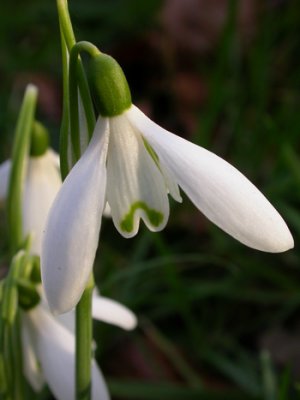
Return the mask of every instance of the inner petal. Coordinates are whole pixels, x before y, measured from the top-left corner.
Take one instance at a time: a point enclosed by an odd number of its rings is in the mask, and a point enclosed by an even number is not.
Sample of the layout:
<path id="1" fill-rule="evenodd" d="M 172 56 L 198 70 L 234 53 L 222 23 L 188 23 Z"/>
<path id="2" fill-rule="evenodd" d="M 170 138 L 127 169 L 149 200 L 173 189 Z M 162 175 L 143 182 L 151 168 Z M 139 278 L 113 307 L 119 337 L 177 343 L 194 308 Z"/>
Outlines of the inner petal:
<path id="1" fill-rule="evenodd" d="M 139 226 L 139 220 L 143 219 L 147 227 L 152 231 L 158 231 L 164 228 L 167 222 L 169 214 L 169 205 L 167 191 L 164 178 L 154 160 L 145 147 L 141 134 L 131 126 L 124 114 L 110 119 L 110 138 L 107 161 L 107 200 L 111 207 L 111 212 L 114 223 L 118 231 L 125 237 L 132 237 L 137 233 Z"/>
<path id="2" fill-rule="evenodd" d="M 151 146 L 145 138 L 143 135 L 142 139 L 145 147 L 157 166 L 162 174 L 164 178 L 167 191 L 176 201 L 181 203 L 182 201 L 179 188 L 174 177 L 173 176 L 172 172 L 168 169 L 166 165 L 162 163 L 154 149 Z"/>

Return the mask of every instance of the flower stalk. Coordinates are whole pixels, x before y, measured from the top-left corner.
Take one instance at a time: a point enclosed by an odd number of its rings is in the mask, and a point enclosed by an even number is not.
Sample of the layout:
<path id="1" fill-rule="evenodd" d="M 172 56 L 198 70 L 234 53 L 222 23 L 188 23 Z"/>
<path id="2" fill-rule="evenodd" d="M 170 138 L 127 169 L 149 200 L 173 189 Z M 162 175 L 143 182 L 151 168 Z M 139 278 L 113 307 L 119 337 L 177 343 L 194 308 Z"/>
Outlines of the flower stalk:
<path id="1" fill-rule="evenodd" d="M 69 71 L 69 63 L 72 49 L 76 46 L 76 41 L 71 22 L 69 13 L 67 0 L 57 0 L 57 5 L 61 38 L 62 55 L 63 77 L 63 112 L 60 139 L 60 153 L 61 171 L 62 179 L 65 179 L 70 169 L 68 158 L 69 136 L 71 129 L 71 123 L 75 124 L 75 130 L 78 123 L 78 110 L 76 113 L 76 109 L 72 111 L 70 101 L 70 91 L 72 91 L 73 99 L 77 101 L 77 109 L 78 107 L 78 90 L 83 105 L 89 137 L 91 138 L 96 121 L 91 97 L 86 76 L 79 55 L 80 49 L 77 54 L 76 59 L 76 72 L 70 84 Z M 77 152 L 76 160 L 79 157 Z M 76 94 L 75 92 L 74 85 L 76 88 Z"/>
<path id="2" fill-rule="evenodd" d="M 16 400 L 22 400 L 24 397 L 24 387 L 23 362 L 21 340 L 20 317 L 20 311 L 18 307 L 18 298 L 17 281 L 21 274 L 23 268 L 24 255 L 24 251 L 19 251 L 13 258 L 10 267 L 9 272 L 3 284 L 3 289 L 1 303 L 1 324 L 0 353 L 4 355 L 4 359 L 6 367 L 5 375 L 4 379 L 6 380 L 5 394 Z"/>
<path id="3" fill-rule="evenodd" d="M 10 244 L 12 256 L 21 246 L 23 241 L 22 220 L 22 184 L 24 177 L 26 165 L 26 158 L 29 151 L 30 139 L 34 120 L 37 98 L 37 88 L 33 85 L 28 85 L 24 97 L 16 127 L 14 144 L 12 156 L 12 166 L 10 176 L 7 207 L 8 207 L 8 221 L 10 236 Z"/>
<path id="4" fill-rule="evenodd" d="M 75 44 L 70 52 L 69 69 L 69 100 L 70 114 L 73 118 L 70 118 L 70 126 L 72 146 L 76 161 L 80 158 L 81 154 L 80 143 L 80 138 L 78 100 L 78 84 L 81 89 L 80 95 L 83 105 L 91 103 L 90 93 L 87 89 L 87 81 L 84 73 L 82 75 L 82 67 L 79 56 L 82 51 L 89 53 L 93 57 L 99 55 L 100 52 L 96 46 L 88 42 L 83 41 Z M 95 114 L 88 109 L 85 113 L 87 117 L 87 121 L 89 136 L 90 140 L 95 123 L 94 117 L 90 116 Z"/>
<path id="5" fill-rule="evenodd" d="M 12 345 L 12 355 L 14 371 L 15 371 L 14 376 L 14 400 L 22 400 L 24 397 L 24 392 L 25 384 L 24 386 L 23 363 L 21 333 L 21 320 L 20 309 L 18 309 L 16 314 L 14 323 L 11 329 Z"/>
<path id="6" fill-rule="evenodd" d="M 60 164 L 61 176 L 64 180 L 69 171 L 68 158 L 68 148 L 69 126 L 70 122 L 69 101 L 69 90 L 68 67 L 68 51 L 67 46 L 64 35 L 61 27 L 60 30 L 61 39 L 62 61 L 63 85 L 63 105 L 62 118 L 60 130 Z"/>
<path id="7" fill-rule="evenodd" d="M 90 280 L 76 308 L 76 384 L 76 400 L 89 400 L 91 397 L 91 357 L 92 349 L 91 345 L 92 341 L 92 316 L 91 312 L 92 308 L 92 295 L 94 284 L 94 282 L 92 274 Z"/>
<path id="8" fill-rule="evenodd" d="M 57 8 L 58 12 L 60 29 L 63 35 L 65 43 L 69 52 L 72 48 L 75 45 L 76 41 L 72 26 L 68 9 L 68 5 L 67 0 L 57 0 Z"/>
<path id="9" fill-rule="evenodd" d="M 22 207 L 23 186 L 27 164 L 27 157 L 30 150 L 31 135 L 33 131 L 35 111 L 36 107 L 38 89 L 33 85 L 28 85 L 26 89 L 18 119 L 15 134 L 10 173 L 9 172 L 8 203 L 7 201 L 10 244 L 11 255 L 14 255 L 9 270 L 8 274 L 1 286 L 1 295 L 0 322 L 1 326 L 0 341 L 0 349 L 1 359 L 6 364 L 5 373 L 0 375 L 5 380 L 1 384 L 1 391 L 4 391 L 6 398 L 10 398 L 20 400 L 24 399 L 24 389 L 25 385 L 23 373 L 23 364 L 21 340 L 20 319 L 20 311 L 18 307 L 18 293 L 17 282 L 23 267 L 22 262 L 24 258 L 24 251 L 22 250 L 15 254 L 18 250 L 27 245 L 28 240 L 24 240 L 23 228 Z"/>

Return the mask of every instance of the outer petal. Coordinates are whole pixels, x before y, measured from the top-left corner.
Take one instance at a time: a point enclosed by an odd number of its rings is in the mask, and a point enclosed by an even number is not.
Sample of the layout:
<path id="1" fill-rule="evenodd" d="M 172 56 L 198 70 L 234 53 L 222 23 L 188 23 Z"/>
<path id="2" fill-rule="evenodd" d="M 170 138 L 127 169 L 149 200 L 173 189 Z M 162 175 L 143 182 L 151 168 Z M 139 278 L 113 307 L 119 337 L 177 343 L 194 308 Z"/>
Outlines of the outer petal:
<path id="1" fill-rule="evenodd" d="M 176 201 L 181 203 L 182 201 L 178 185 L 173 175 L 165 166 L 165 165 L 160 164 L 159 167 L 164 177 L 166 185 L 168 189 L 168 192 Z"/>
<path id="2" fill-rule="evenodd" d="M 133 312 L 123 305 L 122 304 L 108 298 L 101 296 L 93 296 L 92 307 L 92 315 L 95 319 L 118 326 L 124 329 L 129 330 L 134 329 L 137 324 L 137 319 Z"/>
<path id="3" fill-rule="evenodd" d="M 149 229 L 153 231 L 158 231 L 164 228 L 168 219 L 169 213 L 169 205 L 166 186 L 162 175 L 157 166 L 145 147 L 140 133 L 130 125 L 125 114 L 110 119 L 110 131 L 111 133 L 109 145 L 107 170 L 108 175 L 107 186 L 107 200 L 111 208 L 112 217 L 115 225 L 119 232 L 125 237 L 133 237 L 138 231 L 140 218 L 142 218 Z"/>
<path id="4" fill-rule="evenodd" d="M 109 202 L 106 202 L 103 212 L 103 216 L 105 216 L 107 218 L 111 218 L 111 208 L 109 204 L 107 203 Z"/>
<path id="5" fill-rule="evenodd" d="M 157 153 L 160 159 L 173 173 L 177 179 L 178 183 L 195 204 L 211 221 L 238 240 L 250 247 L 267 252 L 280 252 L 285 251 L 293 247 L 293 239 L 284 221 L 277 211 L 254 185 L 234 167 L 216 155 L 177 136 L 161 128 L 144 115 L 140 110 L 133 106 L 127 113 L 129 120 L 141 131 Z"/>
<path id="6" fill-rule="evenodd" d="M 5 201 L 6 198 L 8 194 L 9 174 L 10 176 L 11 161 L 9 160 L 7 160 L 1 164 L 0 167 L 0 202 Z"/>
<path id="7" fill-rule="evenodd" d="M 49 148 L 47 152 L 47 156 L 49 160 L 57 169 L 60 174 L 60 158 L 59 154 L 55 151 L 53 149 Z"/>
<path id="8" fill-rule="evenodd" d="M 38 392 L 42 389 L 45 383 L 45 379 L 41 369 L 41 367 L 37 359 L 36 353 L 35 338 L 32 331 L 31 327 L 28 323 L 28 318 L 25 312 L 22 317 L 22 338 L 23 346 L 22 344 L 23 354 L 23 362 L 24 374 L 34 390 Z"/>
<path id="9" fill-rule="evenodd" d="M 93 296 L 92 305 L 92 314 L 93 318 L 103 322 L 115 325 L 126 330 L 130 330 L 135 328 L 137 324 L 137 319 L 134 313 L 129 309 L 120 303 L 105 297 L 101 296 Z M 56 319 L 67 329 L 71 332 L 75 332 L 75 312 L 73 309 L 72 311 L 56 316 Z"/>
<path id="10" fill-rule="evenodd" d="M 75 333 L 76 326 L 76 322 L 75 309 L 74 309 L 70 311 L 69 312 L 58 315 L 55 316 L 55 317 L 60 324 L 65 328 L 72 333 Z"/>
<path id="11" fill-rule="evenodd" d="M 23 229 L 25 234 L 32 232 L 33 234 L 33 238 L 31 251 L 40 255 L 41 251 L 42 233 L 44 229 L 48 213 L 56 195 L 61 187 L 61 180 L 59 171 L 52 151 L 47 151 L 47 153 L 40 157 L 30 157 L 28 164 L 25 185 L 24 184 L 23 205 Z"/>
<path id="12" fill-rule="evenodd" d="M 46 310 L 38 306 L 27 313 L 36 332 L 36 343 L 38 359 L 40 360 L 46 380 L 52 392 L 57 400 L 73 400 L 75 397 L 74 389 L 75 361 L 75 342 L 74 335 L 66 329 L 49 314 Z M 92 362 L 92 400 L 109 400 L 109 395 L 102 375 L 94 360 Z"/>
<path id="13" fill-rule="evenodd" d="M 105 196 L 106 180 L 106 158 L 108 142 L 108 119 L 99 119 L 96 125 L 93 138 L 85 152 L 66 178 L 49 214 L 45 230 L 41 259 L 42 279 L 47 300 L 53 312 L 62 313 L 69 311 L 77 304 L 87 283 L 93 264 L 97 247 Z"/>

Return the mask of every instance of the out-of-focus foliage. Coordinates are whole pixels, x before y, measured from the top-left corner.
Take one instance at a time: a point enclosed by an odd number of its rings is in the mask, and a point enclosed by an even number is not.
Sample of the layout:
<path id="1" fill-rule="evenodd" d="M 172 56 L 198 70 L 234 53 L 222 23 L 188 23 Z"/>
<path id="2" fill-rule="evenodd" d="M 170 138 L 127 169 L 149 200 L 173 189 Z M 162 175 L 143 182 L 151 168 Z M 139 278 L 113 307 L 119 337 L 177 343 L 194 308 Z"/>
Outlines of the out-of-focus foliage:
<path id="1" fill-rule="evenodd" d="M 96 324 L 97 357 L 110 384 L 113 399 L 210 399 L 244 399 L 285 400 L 299 398 L 300 362 L 300 255 L 298 247 L 300 236 L 300 57 L 300 9 L 298 0 L 244 0 L 238 1 L 206 0 L 113 0 L 69 0 L 76 38 L 93 41 L 98 47 L 116 57 L 124 69 L 130 84 L 134 101 L 159 124 L 215 152 L 235 165 L 261 189 L 287 220 L 295 239 L 295 249 L 285 254 L 263 254 L 245 247 L 214 227 L 184 198 L 183 206 L 173 203 L 170 221 L 162 234 L 152 234 L 143 229 L 136 238 L 127 241 L 118 235 L 109 219 L 104 222 L 96 265 L 96 279 L 102 293 L 125 303 L 140 316 L 140 325 L 135 333 L 124 334 L 121 330 Z M 40 86 L 39 114 L 52 130 L 54 146 L 58 143 L 61 101 L 61 80 L 59 34 L 54 1 L 21 0 L 2 4 L 0 16 L 0 68 L 1 78 L 0 97 L 1 161 L 9 154 L 10 140 L 22 89 L 29 80 Z"/>

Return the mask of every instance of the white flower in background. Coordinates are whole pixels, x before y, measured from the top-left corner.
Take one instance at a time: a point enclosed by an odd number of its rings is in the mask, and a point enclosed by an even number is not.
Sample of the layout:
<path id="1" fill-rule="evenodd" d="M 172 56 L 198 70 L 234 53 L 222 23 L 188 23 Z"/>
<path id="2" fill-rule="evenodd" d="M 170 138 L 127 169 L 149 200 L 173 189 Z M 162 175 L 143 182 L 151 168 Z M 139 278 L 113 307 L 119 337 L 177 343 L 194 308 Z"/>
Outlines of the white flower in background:
<path id="1" fill-rule="evenodd" d="M 0 165 L 0 201 L 1 203 L 4 202 L 7 196 L 8 192 L 9 178 L 11 165 L 11 161 L 9 160 L 7 160 L 1 164 Z"/>
<path id="2" fill-rule="evenodd" d="M 42 302 L 30 310 L 22 312 L 22 332 L 24 368 L 24 374 L 35 391 L 40 391 L 46 382 L 58 400 L 73 400 L 75 395 L 75 338 L 74 334 L 75 328 L 75 313 L 71 312 L 55 317 L 51 313 L 44 299 L 43 289 L 39 287 Z M 22 202 L 23 210 L 23 224 L 24 234 L 33 233 L 31 252 L 40 256 L 41 246 L 41 238 L 47 215 L 54 199 L 61 185 L 58 157 L 52 150 L 48 150 L 44 155 L 37 157 L 30 157 L 27 162 Z M 115 301 L 95 294 L 92 300 L 92 314 L 95 319 L 115 325 L 127 330 L 134 329 L 137 323 L 135 315 L 126 307 Z M 110 399 L 101 371 L 93 358 L 92 363 L 92 400 L 103 400 Z M 0 165 L 0 200 L 4 201 L 7 197 L 11 164 L 10 159 Z"/>
<path id="3" fill-rule="evenodd" d="M 201 212 L 220 228 L 241 242 L 252 248 L 269 252 L 283 252 L 293 247 L 293 239 L 282 217 L 256 187 L 232 165 L 207 150 L 169 132 L 154 123 L 132 104 L 129 90 L 124 76 L 118 65 L 110 56 L 100 55 L 93 62 L 91 87 L 95 89 L 94 97 L 100 113 L 92 138 L 86 150 L 68 175 L 50 211 L 46 227 L 41 259 L 43 283 L 50 308 L 59 313 L 65 312 L 73 308 L 79 300 L 88 280 L 92 268 L 97 247 L 102 215 L 105 204 L 109 204 L 113 222 L 120 234 L 127 238 L 134 236 L 138 231 L 141 218 L 151 231 L 160 231 L 165 227 L 169 216 L 168 193 L 177 201 L 181 202 L 179 187 L 183 190 Z"/>
<path id="4" fill-rule="evenodd" d="M 62 184 L 60 177 L 58 155 L 52 150 L 47 150 L 42 156 L 29 157 L 27 162 L 23 194 L 22 195 L 22 202 L 23 230 L 25 236 L 30 233 L 32 234 L 32 240 L 31 253 L 40 255 L 41 251 L 42 234 L 45 224 L 48 212 L 52 204 L 54 199 Z M 11 162 L 12 161 L 8 160 L 0 165 L 0 201 L 4 201 L 7 197 Z"/>
<path id="5" fill-rule="evenodd" d="M 27 312 L 22 312 L 22 328 L 24 371 L 25 376 L 36 391 L 40 391 L 46 382 L 57 400 L 73 400 L 75 396 L 75 338 L 74 333 L 75 315 L 73 311 L 56 318 L 52 315 L 44 302 L 38 305 Z M 112 300 L 94 294 L 93 298 L 92 313 L 94 318 L 98 320 L 113 324 L 127 330 L 133 329 L 136 325 L 136 317 L 131 311 L 122 305 Z M 92 359 L 92 400 L 106 400 L 110 398 L 103 376 L 94 359 Z"/>

